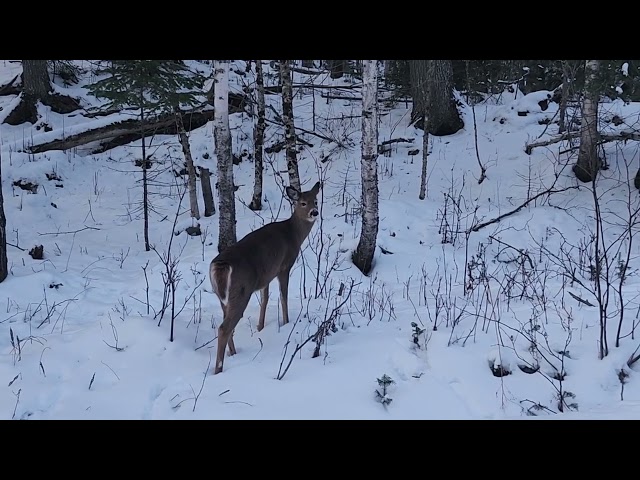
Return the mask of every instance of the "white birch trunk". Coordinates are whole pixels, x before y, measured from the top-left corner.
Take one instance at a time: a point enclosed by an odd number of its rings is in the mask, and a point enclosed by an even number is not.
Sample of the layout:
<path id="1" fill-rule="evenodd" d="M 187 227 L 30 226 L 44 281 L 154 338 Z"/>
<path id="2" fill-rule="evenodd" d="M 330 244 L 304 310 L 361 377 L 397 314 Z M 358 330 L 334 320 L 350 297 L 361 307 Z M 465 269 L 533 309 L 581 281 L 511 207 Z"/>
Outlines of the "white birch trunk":
<path id="1" fill-rule="evenodd" d="M 378 138 L 377 91 L 377 79 L 378 73 L 376 60 L 364 60 L 363 65 L 363 86 L 362 91 L 363 99 L 362 122 L 362 144 L 361 167 L 362 195 L 362 225 L 359 243 L 353 257 L 354 264 L 367 276 L 371 271 L 376 244 L 379 223 L 378 202 L 377 150 Z"/>
<path id="2" fill-rule="evenodd" d="M 596 83 L 599 67 L 599 60 L 587 60 L 585 66 L 585 79 L 584 92 L 582 106 L 581 131 L 581 138 L 579 152 L 577 161 L 573 169 L 574 173 L 579 180 L 583 182 L 590 182 L 594 180 L 600 167 L 597 152 L 597 144 L 599 137 L 597 126 L 598 102 L 599 94 Z"/>
<path id="3" fill-rule="evenodd" d="M 236 242 L 235 213 L 235 190 L 233 178 L 232 143 L 229 122 L 228 104 L 229 84 L 229 60 L 214 60 L 214 80 L 215 84 L 214 105 L 214 129 L 215 151 L 217 159 L 219 207 L 219 228 L 218 251 L 220 252 Z"/>

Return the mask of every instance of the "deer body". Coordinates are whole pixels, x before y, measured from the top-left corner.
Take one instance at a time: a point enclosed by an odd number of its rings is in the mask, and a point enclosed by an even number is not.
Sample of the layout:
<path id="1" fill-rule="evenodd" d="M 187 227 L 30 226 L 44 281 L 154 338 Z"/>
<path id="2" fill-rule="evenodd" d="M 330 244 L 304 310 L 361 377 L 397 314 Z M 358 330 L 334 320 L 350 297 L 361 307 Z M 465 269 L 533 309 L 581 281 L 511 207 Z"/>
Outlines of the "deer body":
<path id="1" fill-rule="evenodd" d="M 270 223 L 250 233 L 236 243 L 226 249 L 213 259 L 210 266 L 210 278 L 213 290 L 220 300 L 223 313 L 223 321 L 218 330 L 218 342 L 216 362 L 214 373 L 220 373 L 223 368 L 225 348 L 229 344 L 229 354 L 234 355 L 236 351 L 233 339 L 233 333 L 246 308 L 253 292 L 261 291 L 261 304 L 257 330 L 261 331 L 264 327 L 265 316 L 270 283 L 278 277 L 283 318 L 283 324 L 288 324 L 288 292 L 289 274 L 299 254 L 302 244 L 309 234 L 318 215 L 316 196 L 320 188 L 319 182 L 309 191 L 301 193 L 292 187 L 287 187 L 286 193 L 294 203 L 294 211 L 290 219 Z"/>

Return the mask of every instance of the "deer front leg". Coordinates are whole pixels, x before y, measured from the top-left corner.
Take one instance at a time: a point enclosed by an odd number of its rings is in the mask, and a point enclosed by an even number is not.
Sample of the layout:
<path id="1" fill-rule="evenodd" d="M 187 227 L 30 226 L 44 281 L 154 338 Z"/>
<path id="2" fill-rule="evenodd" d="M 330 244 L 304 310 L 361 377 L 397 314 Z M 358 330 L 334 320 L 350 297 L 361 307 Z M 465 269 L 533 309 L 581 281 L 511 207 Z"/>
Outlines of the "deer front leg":
<path id="1" fill-rule="evenodd" d="M 260 332 L 264 327 L 265 321 L 265 317 L 269 294 L 269 285 L 261 290 L 260 308 L 259 319 L 257 327 L 257 331 Z"/>
<path id="2" fill-rule="evenodd" d="M 282 310 L 283 318 L 283 326 L 289 322 L 288 309 L 288 289 L 290 269 L 286 271 L 279 274 L 278 278 L 280 290 L 280 298 Z"/>

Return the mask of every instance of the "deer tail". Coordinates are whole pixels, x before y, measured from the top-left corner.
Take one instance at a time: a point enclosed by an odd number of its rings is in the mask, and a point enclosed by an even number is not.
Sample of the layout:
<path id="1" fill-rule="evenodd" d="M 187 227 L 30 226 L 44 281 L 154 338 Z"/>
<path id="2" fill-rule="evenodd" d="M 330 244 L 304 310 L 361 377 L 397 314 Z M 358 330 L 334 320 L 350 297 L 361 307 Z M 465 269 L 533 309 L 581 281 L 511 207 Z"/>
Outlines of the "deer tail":
<path id="1" fill-rule="evenodd" d="M 225 262 L 212 262 L 210 266 L 210 278 L 213 289 L 223 305 L 227 305 L 229 298 L 232 271 L 233 269 L 231 265 Z"/>

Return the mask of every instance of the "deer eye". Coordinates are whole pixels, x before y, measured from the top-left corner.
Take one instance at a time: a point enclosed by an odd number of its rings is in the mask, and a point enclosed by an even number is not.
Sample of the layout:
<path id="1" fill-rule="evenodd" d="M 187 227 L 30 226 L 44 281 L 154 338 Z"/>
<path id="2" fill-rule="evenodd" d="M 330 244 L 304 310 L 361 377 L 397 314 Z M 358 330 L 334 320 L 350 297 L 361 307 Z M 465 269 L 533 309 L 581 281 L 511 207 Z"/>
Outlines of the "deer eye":
<path id="1" fill-rule="evenodd" d="M 303 206 L 303 207 L 307 205 L 307 203 L 305 202 L 301 202 L 301 206 Z"/>

